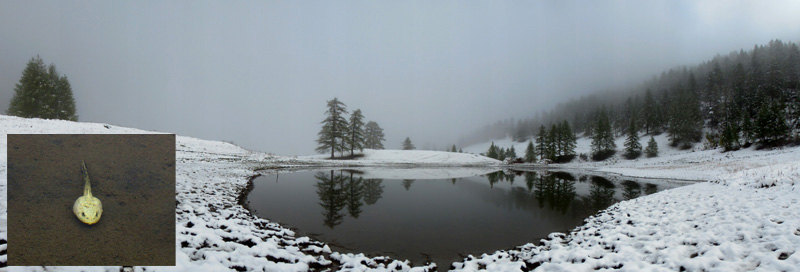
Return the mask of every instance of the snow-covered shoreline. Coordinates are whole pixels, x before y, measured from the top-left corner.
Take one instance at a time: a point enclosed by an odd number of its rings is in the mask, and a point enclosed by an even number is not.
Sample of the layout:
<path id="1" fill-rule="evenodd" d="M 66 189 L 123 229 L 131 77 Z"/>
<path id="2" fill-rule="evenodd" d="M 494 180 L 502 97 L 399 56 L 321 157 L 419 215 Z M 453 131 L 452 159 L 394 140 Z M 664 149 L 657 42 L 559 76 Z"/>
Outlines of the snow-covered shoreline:
<path id="1" fill-rule="evenodd" d="M 713 150 L 673 151 L 660 143 L 662 157 L 630 161 L 576 162 L 562 166 L 626 175 L 695 180 L 712 180 L 619 203 L 589 219 L 570 234 L 555 234 L 539 246 L 520 240 L 520 248 L 472 257 L 454 266 L 463 271 L 519 271 L 533 268 L 568 271 L 601 268 L 666 271 L 685 269 L 692 270 L 796 270 L 800 265 L 800 196 L 800 148 L 794 147 L 768 151 L 747 150 L 723 154 Z M 433 267 L 411 267 L 408 262 L 333 252 L 323 243 L 304 237 L 299 237 L 291 230 L 252 215 L 239 204 L 239 197 L 252 177 L 261 173 L 328 167 L 355 167 L 374 166 L 391 167 L 399 172 L 380 175 L 406 175 L 411 167 L 497 166 L 495 162 L 468 154 L 422 151 L 398 159 L 394 151 L 378 152 L 368 150 L 365 159 L 354 161 L 325 160 L 318 156 L 290 158 L 249 151 L 227 143 L 178 136 L 176 146 L 176 218 L 176 267 L 136 267 L 137 271 L 220 271 L 233 270 L 300 271 L 326 269 L 362 271 L 424 271 Z M 99 124 L 19 118 L 0 115 L 0 130 L 3 134 L 72 133 L 154 133 L 147 131 Z M 4 197 L 7 191 L 6 168 L 6 137 L 0 139 L 0 192 Z M 7 197 L 0 204 L 0 240 L 7 241 Z M 120 267 L 48 267 L 47 270 L 82 271 L 119 271 Z M 425 172 L 419 175 L 434 177 L 451 175 L 446 170 Z M 43 267 L 12 267 L 11 270 L 44 271 Z M 0 253 L 0 262 L 6 262 L 7 256 Z M 6 243 L 1 243 L 0 251 L 6 251 Z M 451 264 L 437 264 L 443 269 Z"/>

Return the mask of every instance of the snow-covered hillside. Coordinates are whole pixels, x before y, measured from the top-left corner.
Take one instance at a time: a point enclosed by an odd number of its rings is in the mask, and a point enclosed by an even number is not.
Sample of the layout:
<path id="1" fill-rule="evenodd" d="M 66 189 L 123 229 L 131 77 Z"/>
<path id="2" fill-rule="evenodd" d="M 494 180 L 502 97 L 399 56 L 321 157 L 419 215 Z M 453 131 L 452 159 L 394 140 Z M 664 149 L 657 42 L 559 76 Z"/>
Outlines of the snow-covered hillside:
<path id="1" fill-rule="evenodd" d="M 777 169 L 777 165 L 784 165 L 789 166 L 800 161 L 800 147 L 787 147 L 770 150 L 757 150 L 753 147 L 732 152 L 723 152 L 719 149 L 712 149 L 704 150 L 701 144 L 696 144 L 692 149 L 680 150 L 669 146 L 669 140 L 665 132 L 654 137 L 659 149 L 659 156 L 652 158 L 642 156 L 633 160 L 624 159 L 621 154 L 624 147 L 624 137 L 620 137 L 615 140 L 617 147 L 617 154 L 607 160 L 598 162 L 581 160 L 578 156 L 570 163 L 549 165 L 555 167 L 588 169 L 637 177 L 663 178 L 704 181 L 713 181 L 743 170 L 771 166 Z M 486 152 L 492 142 L 499 147 L 508 148 L 513 145 L 518 156 L 523 157 L 528 142 L 513 142 L 510 137 L 469 146 L 464 148 L 465 152 L 478 154 Z M 591 139 L 587 137 L 580 137 L 577 141 L 575 152 L 579 154 L 591 154 Z M 640 143 L 645 147 L 649 140 L 649 136 L 640 136 Z"/>

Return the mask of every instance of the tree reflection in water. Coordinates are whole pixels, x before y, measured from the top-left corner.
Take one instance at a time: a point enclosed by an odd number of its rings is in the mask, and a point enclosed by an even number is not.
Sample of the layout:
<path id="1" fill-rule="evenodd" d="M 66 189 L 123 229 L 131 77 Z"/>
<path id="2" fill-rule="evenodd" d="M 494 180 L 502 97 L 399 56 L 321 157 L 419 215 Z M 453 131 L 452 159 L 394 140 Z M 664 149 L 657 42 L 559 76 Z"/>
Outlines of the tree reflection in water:
<path id="1" fill-rule="evenodd" d="M 341 174 L 334 176 L 334 170 L 331 170 L 329 176 L 323 172 L 318 172 L 315 176 L 315 178 L 320 181 L 315 185 L 317 188 L 317 193 L 320 199 L 320 205 L 323 209 L 322 213 L 324 220 L 324 225 L 332 229 L 337 225 L 341 224 L 345 214 L 341 212 L 346 205 L 345 191 L 343 187 L 345 178 Z"/>
<path id="2" fill-rule="evenodd" d="M 587 202 L 592 209 L 600 210 L 605 208 L 611 205 L 614 201 L 615 188 L 614 184 L 610 181 L 604 178 L 597 176 L 591 176 L 591 183 L 590 193 Z"/>
<path id="3" fill-rule="evenodd" d="M 599 176 L 588 176 L 591 182 L 588 194 L 578 197 L 576 190 L 576 178 L 571 174 L 564 172 L 527 172 L 497 171 L 485 175 L 491 189 L 497 190 L 494 185 L 500 182 L 508 181 L 510 188 L 506 193 L 516 204 L 511 205 L 518 207 L 524 207 L 532 203 L 537 203 L 539 208 L 544 208 L 565 214 L 571 210 L 603 210 L 618 200 L 614 198 L 617 189 L 614 183 L 607 179 Z M 383 179 L 365 179 L 359 176 L 353 176 L 359 172 L 347 171 L 347 175 L 341 172 L 337 175 L 332 169 L 329 173 L 319 172 L 314 176 L 318 181 L 316 185 L 323 217 L 324 225 L 332 229 L 344 221 L 344 217 L 348 214 L 356 220 L 363 211 L 364 205 L 374 205 L 382 197 L 384 190 Z M 631 180 L 623 180 L 621 184 L 621 194 L 623 200 L 629 200 L 645 194 L 652 194 L 658 190 L 658 186 L 651 183 L 641 184 Z M 514 186 L 513 183 L 517 175 L 524 176 L 525 187 Z M 415 180 L 411 179 L 403 179 L 402 184 L 407 192 Z M 587 175 L 579 177 L 582 184 L 588 179 Z M 456 179 L 450 179 L 451 184 L 456 184 Z"/>
<path id="4" fill-rule="evenodd" d="M 535 186 L 534 194 L 537 199 L 540 208 L 546 206 L 552 210 L 558 211 L 562 213 L 566 213 L 570 206 L 576 195 L 574 177 L 568 174 L 564 173 L 567 176 L 554 173 L 549 173 L 545 175 L 541 175 L 537 182 L 534 182 Z"/>
<path id="5" fill-rule="evenodd" d="M 624 200 L 628 200 L 636 198 L 640 196 L 641 194 L 641 185 L 638 183 L 634 181 L 630 180 L 626 180 L 622 182 L 623 188 L 623 196 Z"/>
<path id="6" fill-rule="evenodd" d="M 382 196 L 384 188 L 382 184 L 383 179 L 365 179 L 362 177 L 354 177 L 354 171 L 348 171 L 349 175 L 344 175 L 340 172 L 337 176 L 332 169 L 329 174 L 323 172 L 319 172 L 314 176 L 318 181 L 316 185 L 317 191 L 320 201 L 319 205 L 323 208 L 323 224 L 332 229 L 336 226 L 342 223 L 346 214 L 342 211 L 346 208 L 349 215 L 353 218 L 358 218 L 363 211 L 363 204 L 371 205 L 375 204 Z"/>
<path id="7" fill-rule="evenodd" d="M 363 184 L 364 190 L 363 199 L 365 204 L 372 205 L 376 203 L 382 196 L 384 190 L 384 186 L 382 185 L 383 179 L 366 179 Z"/>
<path id="8" fill-rule="evenodd" d="M 648 183 L 645 186 L 644 192 L 648 195 L 652 194 L 658 191 L 658 187 L 656 184 Z"/>
<path id="9" fill-rule="evenodd" d="M 361 208 L 363 204 L 362 199 L 365 191 L 363 183 L 363 177 L 353 178 L 353 172 L 350 172 L 350 177 L 346 184 L 345 189 L 347 204 L 348 213 L 354 218 L 358 218 L 362 210 Z"/>

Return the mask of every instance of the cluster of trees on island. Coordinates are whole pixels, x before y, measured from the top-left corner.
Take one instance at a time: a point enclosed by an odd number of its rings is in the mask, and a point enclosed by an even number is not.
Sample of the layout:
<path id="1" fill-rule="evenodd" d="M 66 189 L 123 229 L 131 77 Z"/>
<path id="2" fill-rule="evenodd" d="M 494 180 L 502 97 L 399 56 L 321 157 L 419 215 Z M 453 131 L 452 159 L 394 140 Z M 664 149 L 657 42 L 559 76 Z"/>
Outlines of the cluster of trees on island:
<path id="1" fill-rule="evenodd" d="M 335 158 L 335 152 L 338 151 L 343 154 L 346 151 L 350 150 L 350 156 L 354 156 L 354 151 L 357 149 L 363 152 L 363 148 L 376 149 L 384 149 L 383 142 L 385 140 L 383 130 L 376 122 L 370 121 L 364 124 L 364 116 L 360 109 L 356 109 L 347 119 L 347 106 L 336 98 L 327 101 L 327 110 L 325 113 L 326 117 L 322 122 L 323 126 L 318 134 L 318 146 L 315 150 L 320 153 L 324 153 L 330 150 L 331 158 Z"/>
<path id="2" fill-rule="evenodd" d="M 509 120 L 489 125 L 473 134 L 472 139 L 466 139 L 464 143 L 484 141 L 509 135 L 516 141 L 521 142 L 535 137 L 540 147 L 544 142 L 547 149 L 553 146 L 546 141 L 538 142 L 539 138 L 550 134 L 536 133 L 537 128 L 551 124 L 559 124 L 568 120 L 574 131 L 592 138 L 592 156 L 596 159 L 602 159 L 614 154 L 616 148 L 613 138 L 626 136 L 625 157 L 634 159 L 643 153 L 649 156 L 655 156 L 659 150 L 652 136 L 667 133 L 670 147 L 688 149 L 701 142 L 704 148 L 710 149 L 721 148 L 724 152 L 754 145 L 761 148 L 800 143 L 800 51 L 797 44 L 774 40 L 765 45 L 757 45 L 750 51 L 740 50 L 723 56 L 719 55 L 708 61 L 693 67 L 683 67 L 667 71 L 630 90 L 597 94 L 576 99 L 560 105 L 548 113 L 539 114 L 535 117 L 517 121 Z M 651 136 L 644 151 L 638 139 L 641 134 Z M 545 148 L 538 147 L 540 157 Z M 545 157 L 554 158 L 551 151 Z"/>

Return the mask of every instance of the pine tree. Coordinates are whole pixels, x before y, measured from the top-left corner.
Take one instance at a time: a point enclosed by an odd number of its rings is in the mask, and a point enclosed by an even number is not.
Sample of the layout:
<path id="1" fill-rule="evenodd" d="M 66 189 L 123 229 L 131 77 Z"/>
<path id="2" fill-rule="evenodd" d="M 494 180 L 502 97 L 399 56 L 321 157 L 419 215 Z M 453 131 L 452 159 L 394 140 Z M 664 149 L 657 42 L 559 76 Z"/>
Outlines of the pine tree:
<path id="1" fill-rule="evenodd" d="M 628 136 L 625 142 L 625 156 L 629 159 L 634 159 L 640 156 L 642 150 L 642 146 L 639 142 L 638 131 L 635 125 L 635 119 L 631 117 L 630 124 L 628 130 Z"/>
<path id="2" fill-rule="evenodd" d="M 645 103 L 643 111 L 644 117 L 644 127 L 646 135 L 652 133 L 657 134 L 658 124 L 658 107 L 651 93 L 650 89 L 647 89 L 645 95 Z"/>
<path id="3" fill-rule="evenodd" d="M 331 153 L 331 158 L 334 158 L 335 151 L 343 152 L 345 148 L 345 138 L 348 125 L 347 119 L 343 115 L 347 113 L 346 105 L 336 98 L 327 101 L 328 110 L 326 112 L 326 118 L 321 123 L 324 125 L 318 134 L 319 137 L 317 141 L 319 145 L 316 149 L 316 152 L 323 153 L 330 149 Z"/>
<path id="4" fill-rule="evenodd" d="M 591 144 L 592 150 L 592 157 L 596 160 L 602 160 L 613 154 L 616 147 L 613 134 L 611 130 L 611 126 L 605 109 L 602 108 L 596 112 L 596 122 Z"/>
<path id="5" fill-rule="evenodd" d="M 416 149 L 412 142 L 411 141 L 409 137 L 408 137 L 403 141 L 402 146 L 403 144 L 403 150 L 412 150 Z"/>
<path id="6" fill-rule="evenodd" d="M 512 160 L 517 158 L 516 152 L 513 145 L 511 147 L 507 149 L 507 153 L 506 158 L 508 158 L 512 159 Z"/>
<path id="7" fill-rule="evenodd" d="M 525 162 L 530 163 L 536 162 L 536 150 L 535 148 L 532 140 L 529 140 L 529 143 L 526 149 L 525 156 Z"/>
<path id="8" fill-rule="evenodd" d="M 363 151 L 365 139 L 364 124 L 363 119 L 364 117 L 360 109 L 357 109 L 351 114 L 349 124 L 349 128 L 347 132 L 347 144 L 350 148 L 351 156 L 354 154 L 354 150 L 359 149 L 362 153 Z"/>
<path id="9" fill-rule="evenodd" d="M 658 147 L 656 142 L 653 137 L 652 135 L 650 139 L 648 142 L 647 148 L 645 149 L 645 153 L 647 157 L 656 157 L 658 154 Z"/>
<path id="10" fill-rule="evenodd" d="M 365 127 L 365 143 L 364 147 L 372 149 L 384 149 L 383 142 L 385 140 L 385 136 L 383 130 L 377 123 L 373 121 L 369 121 Z"/>
<path id="11" fill-rule="evenodd" d="M 497 148 L 493 142 L 492 142 L 486 154 L 486 156 L 493 159 L 497 159 L 498 157 L 498 152 Z"/>
<path id="12" fill-rule="evenodd" d="M 784 106 L 777 102 L 768 101 L 770 102 L 763 103 L 759 110 L 755 125 L 756 135 L 760 143 L 769 146 L 777 144 L 788 135 L 789 130 L 785 120 Z"/>
<path id="13" fill-rule="evenodd" d="M 699 101 L 694 93 L 693 88 L 683 88 L 680 84 L 676 88 L 677 97 L 672 100 L 668 133 L 670 134 L 671 145 L 675 147 L 687 148 L 691 147 L 693 143 L 698 142 L 702 136 L 703 120 L 700 111 Z M 693 85 L 690 80 L 690 86 Z"/>
<path id="14" fill-rule="evenodd" d="M 498 157 L 496 158 L 501 161 L 504 161 L 506 159 L 507 153 L 506 149 L 501 147 L 497 150 Z"/>
<path id="15" fill-rule="evenodd" d="M 54 64 L 51 64 L 47 69 L 42 59 L 37 56 L 29 61 L 19 81 L 14 88 L 15 93 L 10 102 L 7 112 L 10 115 L 28 118 L 61 119 L 66 120 L 77 121 L 78 117 L 76 114 L 75 102 L 69 81 L 66 76 L 59 75 Z"/>
<path id="16" fill-rule="evenodd" d="M 737 150 L 739 147 L 739 129 L 737 123 L 729 119 L 726 119 L 723 123 L 723 130 L 720 136 L 720 144 L 725 151 Z"/>
<path id="17" fill-rule="evenodd" d="M 560 151 L 558 140 L 558 133 L 559 135 L 558 129 L 555 124 L 552 124 L 548 132 L 546 139 L 546 146 L 547 144 L 546 153 L 546 158 L 552 162 L 555 162 Z"/>
<path id="18" fill-rule="evenodd" d="M 575 149 L 577 144 L 577 140 L 575 135 L 568 121 L 564 120 L 561 125 L 561 129 L 560 129 L 562 136 L 563 141 L 562 146 L 562 152 L 563 156 L 570 156 L 575 155 Z"/>
<path id="19" fill-rule="evenodd" d="M 544 161 L 546 156 L 547 150 L 547 133 L 546 129 L 544 125 L 541 125 L 538 133 L 536 137 L 537 151 L 536 153 L 540 156 L 540 160 Z"/>
<path id="20" fill-rule="evenodd" d="M 450 152 L 455 152 L 453 153 L 457 152 L 457 149 L 455 144 L 453 145 L 452 146 L 450 150 Z"/>

